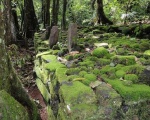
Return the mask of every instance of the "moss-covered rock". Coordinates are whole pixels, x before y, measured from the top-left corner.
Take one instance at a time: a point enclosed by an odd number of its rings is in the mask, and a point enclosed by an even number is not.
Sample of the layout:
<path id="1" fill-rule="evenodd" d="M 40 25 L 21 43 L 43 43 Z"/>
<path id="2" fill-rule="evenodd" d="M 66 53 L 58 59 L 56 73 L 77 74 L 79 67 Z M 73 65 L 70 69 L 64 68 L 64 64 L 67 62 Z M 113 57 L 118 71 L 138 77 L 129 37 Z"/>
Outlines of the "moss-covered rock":
<path id="1" fill-rule="evenodd" d="M 133 82 L 133 83 L 137 83 L 138 81 L 138 76 L 134 74 L 126 74 L 124 77 L 125 80 L 129 80 Z"/>
<path id="2" fill-rule="evenodd" d="M 114 63 L 119 64 L 128 65 L 132 65 L 136 63 L 135 58 L 135 56 L 121 56 L 117 55 L 119 56 L 114 56 L 111 58 Z"/>
<path id="3" fill-rule="evenodd" d="M 57 61 L 55 61 L 45 64 L 45 69 L 52 71 L 50 72 L 54 71 L 59 68 L 63 68 L 67 67 L 63 64 Z"/>
<path id="4" fill-rule="evenodd" d="M 71 85 L 63 84 L 60 88 L 60 98 L 62 102 L 63 100 L 66 105 L 68 104 L 73 105 L 74 105 L 82 103 L 87 104 L 95 104 L 96 102 L 96 98 L 94 97 L 96 97 L 94 93 L 90 87 L 85 86 L 83 83 L 76 81 Z M 67 97 L 66 95 L 67 93 Z"/>
<path id="5" fill-rule="evenodd" d="M 108 51 L 106 48 L 102 47 L 97 47 L 99 48 L 94 49 L 92 55 L 98 57 L 98 58 L 102 58 L 110 53 Z"/>
<path id="6" fill-rule="evenodd" d="M 150 56 L 150 50 L 146 50 L 144 53 L 144 55 L 146 55 Z"/>
<path id="7" fill-rule="evenodd" d="M 123 78 L 126 73 L 124 72 L 126 71 L 121 70 L 117 70 L 116 73 L 116 77 L 121 78 Z"/>
<path id="8" fill-rule="evenodd" d="M 101 58 L 97 61 L 98 65 L 102 66 L 109 65 L 111 61 L 110 60 L 110 59 Z"/>
<path id="9" fill-rule="evenodd" d="M 142 71 L 143 71 L 145 67 L 141 65 L 137 64 L 134 65 L 126 66 L 119 68 L 129 74 L 133 74 L 140 75 L 138 74 L 142 73 Z"/>
<path id="10" fill-rule="evenodd" d="M 118 91 L 118 92 L 125 100 L 130 101 L 134 101 L 145 100 L 150 99 L 150 87 L 146 85 L 142 84 L 133 84 L 132 87 L 124 85 L 123 81 L 119 80 L 112 80 L 114 81 L 110 80 L 107 80 L 108 83 L 111 84 L 114 89 Z"/>
<path id="11" fill-rule="evenodd" d="M 71 68 L 67 70 L 66 73 L 68 75 L 76 75 L 80 72 L 80 68 Z"/>
<path id="12" fill-rule="evenodd" d="M 66 74 L 67 68 L 58 68 L 57 70 L 56 68 L 55 76 L 59 83 L 61 83 L 65 81 L 68 81 L 68 78 Z"/>
<path id="13" fill-rule="evenodd" d="M 11 96 L 6 92 L 3 90 L 1 91 L 0 92 L 0 119 L 3 120 L 30 120 L 27 110 L 18 102 Z"/>
<path id="14" fill-rule="evenodd" d="M 101 84 L 97 87 L 95 88 L 95 92 L 97 97 L 99 106 L 100 106 L 99 109 L 99 116 L 103 117 L 103 119 L 111 119 L 115 118 L 115 117 L 117 113 L 117 109 L 119 109 L 120 108 L 122 103 L 122 99 L 120 95 L 111 87 L 105 83 L 103 81 L 102 84 Z"/>
<path id="15" fill-rule="evenodd" d="M 36 82 L 37 86 L 41 93 L 46 102 L 48 103 L 51 97 L 51 96 L 48 90 L 47 89 L 48 85 L 47 88 L 45 84 L 43 84 L 43 83 L 40 79 L 36 79 Z"/>
<path id="16" fill-rule="evenodd" d="M 97 80 L 97 76 L 94 74 L 85 74 L 84 76 L 85 80 L 81 81 L 85 84 L 88 85 L 92 82 Z"/>
<path id="17" fill-rule="evenodd" d="M 150 43 L 145 41 L 143 41 L 140 45 L 140 50 L 143 51 L 148 50 L 150 47 Z"/>

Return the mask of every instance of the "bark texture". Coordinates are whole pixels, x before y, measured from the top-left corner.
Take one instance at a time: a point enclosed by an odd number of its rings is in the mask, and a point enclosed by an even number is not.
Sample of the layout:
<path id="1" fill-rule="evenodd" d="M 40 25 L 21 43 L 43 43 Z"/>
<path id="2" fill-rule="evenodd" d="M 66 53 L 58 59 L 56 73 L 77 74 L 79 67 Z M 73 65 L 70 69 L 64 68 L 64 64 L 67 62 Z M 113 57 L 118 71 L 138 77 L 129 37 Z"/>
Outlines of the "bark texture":
<path id="1" fill-rule="evenodd" d="M 97 7 L 98 21 L 99 25 L 100 23 L 105 24 L 111 24 L 109 25 L 113 24 L 105 15 L 103 8 L 103 0 L 97 0 Z"/>

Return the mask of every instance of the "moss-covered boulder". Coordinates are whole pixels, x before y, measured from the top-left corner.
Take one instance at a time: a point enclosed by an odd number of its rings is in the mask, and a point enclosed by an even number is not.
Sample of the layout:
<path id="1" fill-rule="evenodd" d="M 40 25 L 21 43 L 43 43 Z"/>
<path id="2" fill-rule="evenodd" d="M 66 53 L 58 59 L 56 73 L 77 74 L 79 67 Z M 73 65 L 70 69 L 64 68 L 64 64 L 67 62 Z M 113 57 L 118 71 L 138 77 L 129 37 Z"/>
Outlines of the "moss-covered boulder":
<path id="1" fill-rule="evenodd" d="M 102 85 L 101 83 L 98 87 L 95 88 L 95 92 L 97 97 L 99 106 L 100 106 L 99 109 L 99 115 L 101 116 L 99 116 L 102 120 L 107 119 L 114 119 L 117 113 L 117 110 L 121 107 L 122 101 L 122 99 L 120 95 L 111 87 L 107 84 L 103 82 L 102 81 Z"/>
<path id="2" fill-rule="evenodd" d="M 60 101 L 62 104 L 60 104 L 59 109 L 59 113 L 58 111 L 59 118 L 64 120 L 69 119 L 73 119 L 73 120 L 77 119 L 81 120 L 85 119 L 89 119 L 95 116 L 97 110 L 97 106 L 96 104 L 97 102 L 96 97 L 92 89 L 91 88 L 86 86 L 82 83 L 78 81 L 76 81 L 71 84 L 64 84 L 61 86 L 60 87 L 59 93 Z"/>
<path id="3" fill-rule="evenodd" d="M 118 56 L 114 56 L 111 58 L 114 63 L 117 64 L 130 65 L 132 65 L 136 63 L 135 58 L 135 56 L 122 56 L 116 55 Z"/>
<path id="4" fill-rule="evenodd" d="M 44 65 L 45 69 L 52 71 L 50 72 L 57 70 L 55 69 L 60 68 L 65 67 L 65 65 L 60 63 L 57 59 L 58 58 L 54 55 L 44 55 L 41 57 L 44 61 L 48 62 Z"/>
<path id="5" fill-rule="evenodd" d="M 144 53 L 144 55 L 146 55 L 150 56 L 150 50 L 146 50 Z"/>
<path id="6" fill-rule="evenodd" d="M 27 110 L 18 102 L 11 96 L 6 92 L 3 90 L 1 91 L 0 92 L 0 120 L 30 120 Z"/>
<path id="7" fill-rule="evenodd" d="M 134 74 L 128 74 L 124 76 L 124 77 L 125 80 L 129 80 L 133 82 L 133 83 L 137 83 L 138 81 L 138 76 Z"/>
<path id="8" fill-rule="evenodd" d="M 86 85 L 88 85 L 92 82 L 97 80 L 97 76 L 94 74 L 85 74 L 84 76 L 85 80 L 81 81 Z"/>
<path id="9" fill-rule="evenodd" d="M 116 73 L 116 77 L 121 78 L 123 78 L 126 73 L 124 72 L 126 71 L 121 70 L 117 70 Z"/>
<path id="10" fill-rule="evenodd" d="M 98 57 L 98 58 L 102 58 L 110 53 L 108 51 L 106 48 L 102 47 L 97 47 L 99 48 L 94 49 L 92 53 L 92 55 Z"/>

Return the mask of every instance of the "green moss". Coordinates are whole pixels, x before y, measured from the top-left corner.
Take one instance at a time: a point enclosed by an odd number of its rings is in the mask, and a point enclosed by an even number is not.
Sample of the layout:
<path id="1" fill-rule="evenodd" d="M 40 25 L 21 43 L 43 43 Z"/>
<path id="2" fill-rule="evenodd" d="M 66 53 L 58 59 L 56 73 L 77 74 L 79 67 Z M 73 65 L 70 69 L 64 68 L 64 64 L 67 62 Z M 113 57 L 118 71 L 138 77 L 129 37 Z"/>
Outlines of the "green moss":
<path id="1" fill-rule="evenodd" d="M 57 57 L 54 55 L 42 55 L 41 57 L 44 61 L 49 62 L 53 62 L 57 61 Z"/>
<path id="2" fill-rule="evenodd" d="M 150 56 L 150 50 L 146 50 L 144 53 L 144 55 L 146 55 Z"/>
<path id="3" fill-rule="evenodd" d="M 85 74 L 84 77 L 85 79 L 86 80 L 82 81 L 85 85 L 88 85 L 92 82 L 97 80 L 97 76 L 94 74 Z"/>
<path id="4" fill-rule="evenodd" d="M 50 63 L 45 64 L 44 67 L 49 70 L 51 71 L 55 71 L 58 67 L 59 68 L 65 67 L 65 65 L 60 63 L 60 62 L 57 61 L 57 57 L 54 55 L 43 55 L 42 58 L 44 60 Z"/>
<path id="5" fill-rule="evenodd" d="M 110 63 L 110 59 L 107 59 L 101 58 L 96 62 L 101 66 L 109 65 Z"/>
<path id="6" fill-rule="evenodd" d="M 122 70 L 117 70 L 116 73 L 117 78 L 123 78 L 126 73 Z"/>
<path id="7" fill-rule="evenodd" d="M 97 68 L 96 68 L 92 71 L 93 73 L 94 74 L 98 76 L 100 74 L 100 70 Z"/>
<path id="8" fill-rule="evenodd" d="M 68 81 L 67 75 L 66 74 L 67 68 L 60 68 L 56 69 L 56 70 L 55 74 L 56 78 L 59 82 L 60 83 L 64 81 Z"/>
<path id="9" fill-rule="evenodd" d="M 112 67 L 108 65 L 105 66 L 101 68 L 103 69 L 100 69 L 100 73 L 102 74 L 115 73 L 116 69 L 115 67 Z"/>
<path id="10" fill-rule="evenodd" d="M 135 58 L 135 56 L 114 56 L 111 58 L 114 63 L 119 64 L 128 65 L 132 65 L 136 63 Z"/>
<path id="11" fill-rule="evenodd" d="M 128 80 L 123 80 L 123 85 L 128 86 L 132 86 L 133 84 L 133 82 Z"/>
<path id="12" fill-rule="evenodd" d="M 85 73 L 86 74 L 88 73 L 85 71 L 80 71 L 79 74 L 81 77 L 84 77 Z"/>
<path id="13" fill-rule="evenodd" d="M 142 41 L 142 43 L 140 45 L 140 50 L 143 51 L 148 50 L 150 47 L 150 43 L 145 41 L 146 40 Z"/>
<path id="14" fill-rule="evenodd" d="M 125 80 L 129 80 L 133 82 L 133 83 L 137 83 L 138 81 L 138 76 L 134 74 L 128 74 L 124 76 L 124 77 Z"/>
<path id="15" fill-rule="evenodd" d="M 99 47 L 95 49 L 94 48 L 92 55 L 97 57 L 100 58 L 101 58 L 109 54 L 109 52 L 107 51 L 108 50 L 103 47 Z"/>
<path id="16" fill-rule="evenodd" d="M 78 81 L 73 82 L 73 85 L 62 84 L 64 85 L 60 86 L 60 92 L 59 90 L 60 95 L 60 99 L 62 103 L 63 102 L 67 105 L 75 105 L 81 103 L 87 104 L 91 104 L 96 103 L 96 98 L 94 97 L 96 97 L 94 93 L 90 87 L 85 86 L 85 85 Z"/>
<path id="17" fill-rule="evenodd" d="M 67 77 L 69 81 L 74 81 L 76 79 L 80 78 L 80 76 L 76 75 L 71 75 Z"/>
<path id="18" fill-rule="evenodd" d="M 140 51 L 140 44 L 138 43 L 133 43 L 135 44 L 131 44 L 131 47 L 133 50 Z"/>
<path id="19" fill-rule="evenodd" d="M 124 55 L 128 52 L 123 48 L 118 48 L 117 50 L 117 54 L 120 55 Z"/>
<path id="20" fill-rule="evenodd" d="M 43 97 L 46 101 L 48 103 L 51 97 L 51 96 L 48 90 L 47 89 L 46 85 L 43 84 L 42 80 L 38 79 L 36 79 L 36 83 L 38 87 L 38 88 L 40 91 Z"/>
<path id="21" fill-rule="evenodd" d="M 67 55 L 66 54 L 65 59 L 69 60 L 67 61 L 73 60 L 73 56 L 71 55 Z"/>
<path id="22" fill-rule="evenodd" d="M 71 68 L 67 70 L 66 73 L 68 75 L 76 75 L 80 72 L 80 68 Z"/>
<path id="23" fill-rule="evenodd" d="M 50 72 L 54 71 L 59 68 L 65 68 L 66 66 L 65 65 L 58 62 L 53 62 L 45 64 L 45 68 L 48 70 L 52 71 Z"/>
<path id="24" fill-rule="evenodd" d="M 137 64 L 133 65 L 127 66 L 125 66 L 120 69 L 122 70 L 129 74 L 134 74 L 138 75 L 143 71 L 145 67 L 141 65 Z"/>
<path id="25" fill-rule="evenodd" d="M 48 120 L 55 120 L 55 117 L 53 112 L 50 106 L 48 104 L 47 108 L 48 118 Z"/>
<path id="26" fill-rule="evenodd" d="M 11 96 L 5 91 L 3 90 L 1 91 L 0 92 L 0 119 L 3 120 L 30 120 L 29 117 L 27 110 L 18 102 Z"/>
<path id="27" fill-rule="evenodd" d="M 146 85 L 142 84 L 133 84 L 132 87 L 128 86 L 125 86 L 123 82 L 124 81 L 116 80 L 108 80 L 107 78 L 107 82 L 112 85 L 113 88 L 119 92 L 122 97 L 126 100 L 131 101 L 136 101 L 144 99 L 150 99 L 150 87 Z"/>
<path id="28" fill-rule="evenodd" d="M 96 61 L 100 60 L 96 57 L 94 56 L 87 56 L 85 60 L 87 61 L 87 60 L 96 62 Z"/>
<path id="29" fill-rule="evenodd" d="M 95 62 L 94 61 L 86 60 L 82 62 L 79 62 L 79 65 L 82 66 L 90 67 L 94 67 Z"/>

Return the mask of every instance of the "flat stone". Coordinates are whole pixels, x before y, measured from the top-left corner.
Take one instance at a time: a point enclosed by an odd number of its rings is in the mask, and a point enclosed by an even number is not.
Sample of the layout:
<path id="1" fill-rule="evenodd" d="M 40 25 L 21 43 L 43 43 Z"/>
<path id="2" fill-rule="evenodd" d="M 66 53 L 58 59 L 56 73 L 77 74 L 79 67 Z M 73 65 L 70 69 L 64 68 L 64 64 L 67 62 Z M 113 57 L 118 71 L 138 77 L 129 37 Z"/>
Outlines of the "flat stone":
<path id="1" fill-rule="evenodd" d="M 94 46 L 99 47 L 108 47 L 108 43 L 94 43 Z"/>

